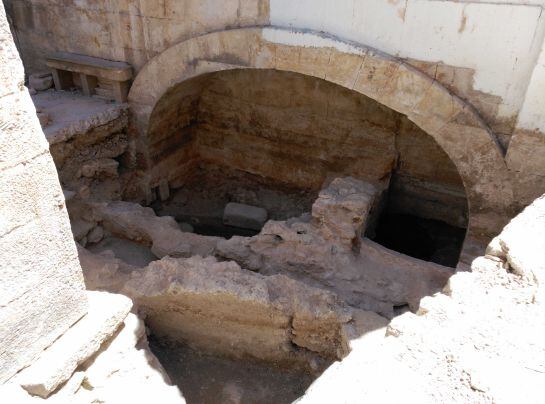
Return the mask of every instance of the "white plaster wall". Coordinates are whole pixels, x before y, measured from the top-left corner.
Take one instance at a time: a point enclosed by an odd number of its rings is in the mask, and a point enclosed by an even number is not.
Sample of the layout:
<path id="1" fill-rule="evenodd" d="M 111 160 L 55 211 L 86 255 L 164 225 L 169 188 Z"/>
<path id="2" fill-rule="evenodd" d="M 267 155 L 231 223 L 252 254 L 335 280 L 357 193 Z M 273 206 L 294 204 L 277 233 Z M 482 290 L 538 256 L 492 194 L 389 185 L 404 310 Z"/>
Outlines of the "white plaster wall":
<path id="1" fill-rule="evenodd" d="M 517 128 L 527 130 L 545 133 L 545 42 L 543 42 L 541 52 L 530 81 L 523 106 L 519 115 L 517 124 Z"/>
<path id="2" fill-rule="evenodd" d="M 517 115 L 523 103 L 530 78 L 541 48 L 545 25 L 541 5 L 543 0 L 514 4 L 505 2 L 470 2 L 422 0 L 270 0 L 270 20 L 272 25 L 324 31 L 346 40 L 351 40 L 377 48 L 385 52 L 405 58 L 410 58 L 432 62 L 442 62 L 449 65 L 474 69 L 475 73 L 473 86 L 475 90 L 501 97 L 503 101 L 499 106 L 498 117 L 512 118 Z"/>

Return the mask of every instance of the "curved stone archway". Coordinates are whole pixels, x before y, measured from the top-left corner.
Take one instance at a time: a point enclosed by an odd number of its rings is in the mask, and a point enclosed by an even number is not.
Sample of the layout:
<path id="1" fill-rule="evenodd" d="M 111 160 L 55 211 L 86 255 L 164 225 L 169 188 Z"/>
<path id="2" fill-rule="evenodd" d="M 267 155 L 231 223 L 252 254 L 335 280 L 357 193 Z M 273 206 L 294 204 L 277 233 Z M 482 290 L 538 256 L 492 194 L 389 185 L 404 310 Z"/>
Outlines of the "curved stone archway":
<path id="1" fill-rule="evenodd" d="M 149 122 L 156 104 L 167 91 L 179 83 L 204 74 L 225 70 L 249 68 L 289 71 L 323 79 L 353 90 L 377 101 L 406 116 L 435 139 L 455 164 L 466 188 L 470 215 L 469 234 L 494 234 L 504 225 L 512 207 L 513 195 L 509 176 L 502 152 L 494 135 L 472 106 L 452 94 L 441 84 L 400 60 L 373 49 L 340 41 L 317 34 L 277 28 L 247 28 L 222 31 L 193 38 L 173 46 L 149 61 L 137 75 L 129 95 L 129 102 L 132 114 L 131 129 L 137 140 L 137 147 L 142 151 L 146 147 Z M 147 165 L 144 152 L 143 161 Z"/>

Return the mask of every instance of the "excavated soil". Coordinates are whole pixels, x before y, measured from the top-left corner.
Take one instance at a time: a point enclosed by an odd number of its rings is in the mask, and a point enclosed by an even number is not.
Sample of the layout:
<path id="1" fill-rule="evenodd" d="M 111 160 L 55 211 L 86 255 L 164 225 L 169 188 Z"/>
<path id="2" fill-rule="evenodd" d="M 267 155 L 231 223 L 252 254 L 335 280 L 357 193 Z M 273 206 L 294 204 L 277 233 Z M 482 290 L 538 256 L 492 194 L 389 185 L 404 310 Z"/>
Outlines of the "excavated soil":
<path id="1" fill-rule="evenodd" d="M 171 197 L 166 201 L 157 201 L 151 206 L 159 216 L 172 216 L 180 223 L 189 223 L 197 234 L 229 238 L 234 235 L 245 236 L 252 236 L 258 233 L 257 231 L 236 228 L 223 225 L 223 212 L 227 203 L 236 202 L 265 208 L 269 215 L 269 219 L 282 220 L 297 216 L 310 211 L 312 204 L 318 195 L 318 190 L 308 190 L 292 187 L 279 183 L 274 183 L 259 176 L 237 170 L 211 165 L 200 165 L 184 186 L 172 191 Z"/>
<path id="2" fill-rule="evenodd" d="M 251 362 L 228 359 L 201 353 L 193 350 L 184 344 L 161 341 L 151 336 L 150 341 L 150 348 L 160 361 L 174 384 L 180 388 L 188 404 L 244 403 L 249 404 L 277 404 L 290 403 L 302 396 L 314 379 L 308 374 L 300 371 L 282 369 Z"/>

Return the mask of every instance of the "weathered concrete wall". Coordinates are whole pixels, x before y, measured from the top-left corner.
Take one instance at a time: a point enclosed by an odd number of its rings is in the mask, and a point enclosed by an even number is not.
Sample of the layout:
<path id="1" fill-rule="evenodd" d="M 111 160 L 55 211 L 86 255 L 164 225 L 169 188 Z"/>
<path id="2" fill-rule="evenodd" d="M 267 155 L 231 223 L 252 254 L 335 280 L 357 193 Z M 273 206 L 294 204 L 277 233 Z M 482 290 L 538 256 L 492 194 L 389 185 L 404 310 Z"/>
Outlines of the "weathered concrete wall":
<path id="1" fill-rule="evenodd" d="M 298 74 L 268 70 L 233 70 L 204 76 L 185 82 L 165 95 L 156 108 L 152 117 L 148 148 L 151 162 L 152 186 L 165 179 L 175 187 L 187 180 L 192 168 L 200 161 L 253 173 L 276 183 L 288 184 L 305 189 L 318 190 L 329 175 L 350 175 L 385 186 L 394 174 L 397 186 L 393 199 L 404 198 L 396 210 L 409 211 L 402 206 L 410 201 L 410 212 L 464 226 L 467 224 L 467 206 L 464 187 L 455 166 L 435 140 L 403 116 L 367 97 L 329 82 Z M 426 190 L 425 198 L 419 197 Z"/>
<path id="2" fill-rule="evenodd" d="M 0 102 L 0 325 L 0 383 L 5 382 L 28 363 L 87 312 L 87 299 L 84 293 L 83 279 L 71 233 L 63 195 L 45 137 L 42 132 L 31 99 L 23 83 L 24 75 L 23 68 L 11 36 L 3 7 L 0 7 Z"/>

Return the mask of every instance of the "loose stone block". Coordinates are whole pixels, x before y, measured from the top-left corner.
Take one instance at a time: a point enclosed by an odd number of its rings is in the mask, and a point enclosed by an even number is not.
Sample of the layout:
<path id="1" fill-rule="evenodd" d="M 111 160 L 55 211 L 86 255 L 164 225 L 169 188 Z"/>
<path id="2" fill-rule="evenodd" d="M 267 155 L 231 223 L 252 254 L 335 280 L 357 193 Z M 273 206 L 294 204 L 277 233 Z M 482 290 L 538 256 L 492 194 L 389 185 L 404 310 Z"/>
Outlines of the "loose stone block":
<path id="1" fill-rule="evenodd" d="M 45 91 L 53 86 L 53 78 L 51 73 L 47 72 L 43 72 L 39 73 L 33 74 L 29 76 L 29 86 L 37 91 Z"/>
<path id="2" fill-rule="evenodd" d="M 268 215 L 267 211 L 263 208 L 237 203 L 230 203 L 226 205 L 224 212 L 223 219 L 224 224 L 231 226 L 256 230 L 261 230 L 267 219 Z"/>
<path id="3" fill-rule="evenodd" d="M 31 394 L 46 398 L 59 386 L 70 378 L 76 367 L 97 352 L 102 344 L 112 336 L 126 318 L 132 306 L 131 300 L 125 296 L 101 292 L 87 292 L 89 300 L 89 313 L 65 333 L 49 348 L 45 350 L 38 360 L 28 368 L 23 371 L 17 379 L 21 386 Z"/>

